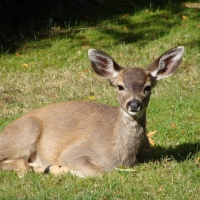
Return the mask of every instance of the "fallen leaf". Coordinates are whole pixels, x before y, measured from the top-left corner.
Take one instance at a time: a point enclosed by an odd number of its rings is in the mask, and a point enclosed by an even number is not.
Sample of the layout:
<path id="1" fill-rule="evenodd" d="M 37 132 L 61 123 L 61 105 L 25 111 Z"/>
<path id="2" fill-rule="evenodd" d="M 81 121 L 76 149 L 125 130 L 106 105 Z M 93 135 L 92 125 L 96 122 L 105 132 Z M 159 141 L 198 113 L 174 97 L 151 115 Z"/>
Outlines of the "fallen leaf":
<path id="1" fill-rule="evenodd" d="M 153 146 L 155 145 L 155 141 L 150 138 L 148 138 L 150 145 Z"/>
<path id="2" fill-rule="evenodd" d="M 129 14 L 125 14 L 121 17 L 124 18 L 125 18 L 129 16 Z"/>
<path id="3" fill-rule="evenodd" d="M 86 73 L 90 71 L 89 69 L 85 69 L 80 71 L 79 70 L 78 74 L 81 75 Z"/>
<path id="4" fill-rule="evenodd" d="M 80 50 L 76 53 L 80 55 L 81 55 L 81 51 Z"/>
<path id="5" fill-rule="evenodd" d="M 155 131 L 149 132 L 147 135 L 148 138 L 151 138 L 157 131 L 156 129 Z"/>
<path id="6" fill-rule="evenodd" d="M 198 157 L 195 161 L 197 164 L 200 163 L 200 157 Z"/>
<path id="7" fill-rule="evenodd" d="M 182 18 L 183 19 L 185 20 L 188 19 L 187 17 L 183 15 Z"/>
<path id="8" fill-rule="evenodd" d="M 52 93 L 51 98 L 57 98 L 58 97 L 57 94 L 53 94 Z"/>
<path id="9" fill-rule="evenodd" d="M 86 40 L 90 38 L 89 36 L 83 36 L 82 35 L 81 40 Z"/>
<path id="10" fill-rule="evenodd" d="M 24 63 L 23 66 L 27 68 L 29 67 L 28 64 Z"/>
<path id="11" fill-rule="evenodd" d="M 82 45 L 82 49 L 89 49 L 90 48 L 90 44 L 86 44 L 88 43 Z"/>
<path id="12" fill-rule="evenodd" d="M 153 146 L 155 145 L 155 141 L 152 139 L 151 138 L 157 131 L 158 130 L 150 132 L 147 134 L 147 135 L 150 145 Z"/>
<path id="13" fill-rule="evenodd" d="M 119 57 L 122 58 L 122 53 L 121 54 L 120 52 Z"/>
<path id="14" fill-rule="evenodd" d="M 185 132 L 184 128 L 183 130 L 182 128 L 181 133 L 184 134 Z"/>
<path id="15" fill-rule="evenodd" d="M 167 17 L 167 14 L 165 13 L 163 13 L 163 17 L 167 18 L 165 17 Z"/>
<path id="16" fill-rule="evenodd" d="M 200 4 L 198 3 L 194 3 L 190 2 L 192 3 L 182 3 L 182 5 L 186 6 L 184 7 L 193 8 L 200 9 Z"/>
<path id="17" fill-rule="evenodd" d="M 129 29 L 126 27 L 122 28 L 126 31 Z"/>
<path id="18" fill-rule="evenodd" d="M 0 102 L 0 108 L 4 106 L 4 103 Z"/>
<path id="19" fill-rule="evenodd" d="M 162 192 L 163 191 L 163 187 L 162 186 L 158 188 L 158 192 Z"/>
<path id="20" fill-rule="evenodd" d="M 94 96 L 88 96 L 88 99 L 91 100 L 91 101 L 96 99 L 96 97 Z"/>
<path id="21" fill-rule="evenodd" d="M 176 128 L 176 124 L 175 123 L 171 123 L 171 126 L 174 128 Z"/>

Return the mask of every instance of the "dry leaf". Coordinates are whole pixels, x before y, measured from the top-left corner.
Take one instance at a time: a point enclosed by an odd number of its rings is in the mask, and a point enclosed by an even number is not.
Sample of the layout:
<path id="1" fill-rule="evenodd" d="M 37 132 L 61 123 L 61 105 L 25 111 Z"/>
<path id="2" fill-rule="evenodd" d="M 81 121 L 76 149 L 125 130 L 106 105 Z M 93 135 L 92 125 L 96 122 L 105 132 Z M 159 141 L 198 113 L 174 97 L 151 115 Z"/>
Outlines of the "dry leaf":
<path id="1" fill-rule="evenodd" d="M 81 51 L 80 50 L 76 53 L 79 55 L 81 55 Z"/>
<path id="2" fill-rule="evenodd" d="M 184 128 L 183 130 L 182 128 L 181 133 L 184 134 L 185 132 Z"/>
<path id="3" fill-rule="evenodd" d="M 195 161 L 197 164 L 200 163 L 200 157 L 198 157 Z"/>
<path id="4" fill-rule="evenodd" d="M 182 18 L 182 19 L 186 20 L 187 18 L 187 17 L 183 15 Z"/>
<path id="5" fill-rule="evenodd" d="M 182 3 L 182 5 L 186 6 L 184 7 L 193 8 L 200 9 L 200 4 L 198 3 Z"/>
<path id="6" fill-rule="evenodd" d="M 176 124 L 175 123 L 171 123 L 171 126 L 174 128 L 176 128 Z"/>
<path id="7" fill-rule="evenodd" d="M 129 29 L 126 27 L 122 28 L 126 31 Z"/>
<path id="8" fill-rule="evenodd" d="M 81 40 L 86 40 L 90 38 L 89 36 L 85 36 L 81 37 Z"/>
<path id="9" fill-rule="evenodd" d="M 23 66 L 27 68 L 29 67 L 28 64 L 24 63 Z"/>
<path id="10" fill-rule="evenodd" d="M 0 102 L 0 108 L 4 106 L 4 103 Z"/>
<path id="11" fill-rule="evenodd" d="M 162 187 L 158 188 L 158 192 L 162 192 L 163 191 L 163 187 L 161 186 Z"/>
<path id="12" fill-rule="evenodd" d="M 86 73 L 90 71 L 89 69 L 85 69 L 83 70 L 78 72 L 79 75 L 81 75 Z"/>
<path id="13" fill-rule="evenodd" d="M 52 93 L 51 98 L 57 98 L 59 96 L 57 94 L 53 94 Z"/>
<path id="14" fill-rule="evenodd" d="M 158 130 L 150 132 L 146 135 L 148 136 L 146 137 L 151 138 L 157 131 Z"/>
<path id="15" fill-rule="evenodd" d="M 150 138 L 148 138 L 150 145 L 153 146 L 155 145 L 155 141 Z"/>
<path id="16" fill-rule="evenodd" d="M 120 52 L 119 57 L 122 58 L 122 53 L 121 54 Z"/>
<path id="17" fill-rule="evenodd" d="M 125 14 L 121 17 L 124 18 L 125 18 L 129 16 L 129 14 Z"/>
<path id="18" fill-rule="evenodd" d="M 88 99 L 91 100 L 91 101 L 96 99 L 96 97 L 94 96 L 88 96 Z"/>
<path id="19" fill-rule="evenodd" d="M 82 45 L 82 49 L 89 49 L 90 48 L 90 44 L 86 44 L 88 43 Z"/>
<path id="20" fill-rule="evenodd" d="M 147 135 L 149 142 L 151 145 L 152 146 L 156 145 L 155 144 L 155 141 L 152 139 L 151 138 L 157 131 L 158 130 L 150 132 L 147 134 Z"/>

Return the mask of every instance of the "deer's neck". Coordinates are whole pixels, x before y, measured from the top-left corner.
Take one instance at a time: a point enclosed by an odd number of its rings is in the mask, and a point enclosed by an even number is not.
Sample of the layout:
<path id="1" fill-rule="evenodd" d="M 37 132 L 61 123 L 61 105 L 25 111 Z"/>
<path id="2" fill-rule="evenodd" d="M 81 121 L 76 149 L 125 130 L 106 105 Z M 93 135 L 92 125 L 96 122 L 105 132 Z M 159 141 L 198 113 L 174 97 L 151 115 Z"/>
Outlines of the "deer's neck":
<path id="1" fill-rule="evenodd" d="M 138 130 L 140 132 L 135 131 L 135 128 L 139 128 L 139 129 L 141 128 L 144 132 L 146 128 L 146 112 L 143 112 L 141 115 L 137 116 L 131 116 L 125 112 L 120 109 L 120 124 L 121 128 L 122 128 L 126 129 L 127 133 L 133 134 L 136 135 L 134 134 L 138 134 L 141 132 Z"/>
<path id="2" fill-rule="evenodd" d="M 125 111 L 120 110 L 119 121 L 120 121 L 119 126 L 119 130 L 118 134 L 117 145 L 118 153 L 121 164 L 127 166 L 131 166 L 135 163 L 136 159 L 136 156 L 140 150 L 144 136 L 146 133 L 146 113 L 144 113 L 140 116 L 133 116 L 133 117 L 124 112 Z"/>

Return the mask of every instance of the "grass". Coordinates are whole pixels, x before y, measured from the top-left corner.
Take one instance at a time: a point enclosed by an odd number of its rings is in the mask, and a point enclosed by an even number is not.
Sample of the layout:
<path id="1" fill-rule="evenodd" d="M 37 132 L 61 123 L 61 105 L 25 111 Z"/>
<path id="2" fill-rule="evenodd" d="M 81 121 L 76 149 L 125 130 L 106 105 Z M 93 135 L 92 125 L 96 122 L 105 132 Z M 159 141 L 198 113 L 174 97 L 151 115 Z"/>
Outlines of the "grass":
<path id="1" fill-rule="evenodd" d="M 75 177 L 70 174 L 59 176 L 30 173 L 20 180 L 14 172 L 0 171 L 0 199 L 138 199 L 199 199 L 200 181 L 200 164 L 198 159 L 200 155 L 200 116 L 199 107 L 200 87 L 199 80 L 200 70 L 199 65 L 200 61 L 199 28 L 200 10 L 186 8 L 178 4 L 173 4 L 169 2 L 164 5 L 157 6 L 144 1 L 143 7 L 126 1 L 119 5 L 117 1 L 112 10 L 107 9 L 107 2 L 98 6 L 95 15 L 95 20 L 91 22 L 94 13 L 90 13 L 89 20 L 70 24 L 65 27 L 61 27 L 58 32 L 53 33 L 50 31 L 45 38 L 39 31 L 34 40 L 27 39 L 20 42 L 13 52 L 8 50 L 2 52 L 0 59 L 0 130 L 15 119 L 32 109 L 51 103 L 69 100 L 85 100 L 92 99 L 99 102 L 117 106 L 116 96 L 114 91 L 105 80 L 99 78 L 91 72 L 87 52 L 88 48 L 97 48 L 106 51 L 122 66 L 146 66 L 157 57 L 169 49 L 182 44 L 186 49 L 181 66 L 177 73 L 171 77 L 160 82 L 154 90 L 147 113 L 147 125 L 148 133 L 157 129 L 157 133 L 153 136 L 154 143 L 152 160 L 148 163 L 137 165 L 134 172 L 119 171 L 115 170 L 101 177 L 82 179 Z"/>

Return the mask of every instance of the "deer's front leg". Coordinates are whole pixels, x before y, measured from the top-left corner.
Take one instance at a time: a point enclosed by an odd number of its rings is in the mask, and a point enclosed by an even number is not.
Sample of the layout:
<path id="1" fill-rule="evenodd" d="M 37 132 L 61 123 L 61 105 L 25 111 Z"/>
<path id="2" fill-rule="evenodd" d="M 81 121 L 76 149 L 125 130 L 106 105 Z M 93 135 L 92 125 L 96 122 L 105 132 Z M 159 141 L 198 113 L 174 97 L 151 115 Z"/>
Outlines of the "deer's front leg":
<path id="1" fill-rule="evenodd" d="M 99 175 L 104 173 L 103 169 L 94 162 L 93 160 L 86 156 L 84 156 L 78 158 L 69 164 L 59 165 L 51 165 L 44 169 L 43 172 L 45 173 L 49 173 L 57 175 L 65 173 L 69 173 L 68 172 L 79 177 L 94 176 Z M 37 172 L 38 170 L 39 169 L 33 168 L 33 170 Z M 39 172 L 41 170 L 40 168 Z"/>

